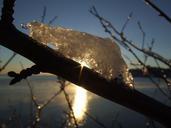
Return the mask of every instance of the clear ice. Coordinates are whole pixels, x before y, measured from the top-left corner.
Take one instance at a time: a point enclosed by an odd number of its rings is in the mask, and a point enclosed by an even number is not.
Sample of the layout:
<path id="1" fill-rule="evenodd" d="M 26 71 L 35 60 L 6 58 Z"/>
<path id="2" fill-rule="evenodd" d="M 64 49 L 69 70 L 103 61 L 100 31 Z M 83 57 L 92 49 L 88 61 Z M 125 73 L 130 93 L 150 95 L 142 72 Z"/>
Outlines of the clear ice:
<path id="1" fill-rule="evenodd" d="M 132 80 L 133 80 L 131 75 L 128 71 L 127 65 L 126 64 L 121 56 L 121 52 L 119 47 L 118 46 L 115 42 L 108 38 L 103 38 L 99 37 L 86 33 L 60 27 L 52 27 L 48 25 L 38 22 L 34 21 L 27 24 L 27 28 L 29 29 L 31 37 L 39 42 L 49 46 L 54 50 L 55 50 L 60 53 L 61 53 L 66 57 L 74 60 L 95 71 L 99 73 L 104 77 L 109 80 L 117 78 L 118 76 L 122 76 L 124 82 L 129 85 L 132 86 Z"/>

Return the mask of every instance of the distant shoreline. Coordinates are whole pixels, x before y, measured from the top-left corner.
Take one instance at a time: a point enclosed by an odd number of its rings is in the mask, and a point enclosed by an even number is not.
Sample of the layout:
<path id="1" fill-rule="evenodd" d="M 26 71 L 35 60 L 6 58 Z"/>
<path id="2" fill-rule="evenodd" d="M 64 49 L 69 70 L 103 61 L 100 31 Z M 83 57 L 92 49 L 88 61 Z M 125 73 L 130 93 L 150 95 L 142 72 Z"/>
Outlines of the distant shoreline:
<path id="1" fill-rule="evenodd" d="M 129 70 L 133 76 L 134 77 L 148 77 L 148 74 L 150 74 L 150 76 L 156 77 L 160 77 L 164 74 L 168 77 L 166 78 L 171 78 L 171 69 L 165 69 L 163 68 L 161 69 L 153 67 L 148 68 L 150 69 L 147 73 L 146 71 L 146 75 L 142 70 L 143 69 L 137 69 L 139 68 L 135 69 L 131 69 Z"/>
<path id="2" fill-rule="evenodd" d="M 162 71 L 168 78 L 171 78 L 171 69 L 166 69 L 164 68 L 160 69 L 155 67 L 150 67 L 149 69 L 151 70 L 147 72 L 150 74 L 152 75 L 150 76 L 157 77 L 161 77 L 162 73 L 161 75 L 161 69 Z M 145 75 L 142 70 L 142 69 L 137 68 L 135 69 L 131 69 L 129 70 L 130 72 L 133 76 L 134 77 L 148 77 L 148 75 Z M 52 76 L 53 77 L 57 77 L 55 75 L 48 73 L 40 73 L 42 74 L 35 75 L 33 74 L 32 76 L 42 77 L 40 76 L 47 77 L 45 76 L 49 77 Z M 7 73 L 5 74 L 0 74 L 0 77 L 9 77 Z"/>

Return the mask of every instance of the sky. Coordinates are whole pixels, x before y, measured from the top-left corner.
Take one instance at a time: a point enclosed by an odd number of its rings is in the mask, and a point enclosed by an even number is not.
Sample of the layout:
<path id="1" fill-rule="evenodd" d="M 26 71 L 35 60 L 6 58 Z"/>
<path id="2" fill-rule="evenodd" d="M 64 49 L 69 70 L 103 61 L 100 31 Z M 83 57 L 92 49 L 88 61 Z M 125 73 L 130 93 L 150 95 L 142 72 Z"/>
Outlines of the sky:
<path id="1" fill-rule="evenodd" d="M 146 34 L 146 47 L 151 41 L 153 37 L 155 40 L 155 42 L 153 50 L 171 60 L 171 53 L 170 55 L 171 47 L 171 25 L 164 19 L 158 16 L 156 12 L 152 8 L 148 6 L 141 0 L 16 0 L 14 17 L 15 19 L 14 23 L 17 28 L 23 32 L 28 34 L 28 31 L 22 29 L 20 24 L 30 22 L 34 20 L 41 21 L 41 17 L 43 12 L 43 7 L 46 5 L 47 11 L 44 23 L 48 23 L 54 16 L 58 16 L 57 20 L 53 24 L 53 26 L 61 26 L 67 28 L 69 28 L 83 32 L 86 32 L 97 36 L 104 37 L 110 37 L 104 30 L 96 18 L 90 14 L 89 9 L 94 5 L 100 14 L 107 19 L 119 30 L 121 29 L 129 13 L 133 12 L 133 17 L 129 23 L 125 31 L 126 37 L 130 40 L 135 41 L 136 45 L 141 46 L 142 40 L 142 35 L 137 25 L 137 21 L 140 21 Z M 12 70 L 17 71 L 21 70 L 20 62 L 22 62 L 25 67 L 30 67 L 33 63 L 22 57 L 18 55 L 14 59 L 2 73 L 5 73 Z M 156 5 L 158 6 L 171 17 L 171 0 L 153 0 Z M 0 47 L 0 59 L 2 62 L 0 65 L 3 65 L 6 61 L 12 54 L 13 52 L 1 46 Z M 121 48 L 123 55 L 126 55 L 134 61 L 135 60 L 125 49 Z M 3 0 L 0 0 L 0 10 L 2 7 Z M 143 55 L 137 52 L 136 52 L 141 58 Z M 150 60 L 148 61 L 153 65 L 155 65 Z"/>

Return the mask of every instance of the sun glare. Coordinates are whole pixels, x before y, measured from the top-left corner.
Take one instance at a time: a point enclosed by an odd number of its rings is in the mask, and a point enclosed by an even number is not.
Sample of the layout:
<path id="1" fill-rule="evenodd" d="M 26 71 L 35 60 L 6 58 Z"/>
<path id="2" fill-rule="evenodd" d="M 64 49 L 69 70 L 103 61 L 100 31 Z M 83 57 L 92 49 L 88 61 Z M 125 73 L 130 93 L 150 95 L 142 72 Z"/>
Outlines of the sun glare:
<path id="1" fill-rule="evenodd" d="M 73 104 L 73 109 L 74 115 L 76 119 L 78 122 L 79 123 L 81 123 L 85 118 L 85 112 L 87 109 L 87 91 L 84 89 L 80 87 L 76 86 L 76 90 Z"/>
<path id="2" fill-rule="evenodd" d="M 80 67 L 81 67 L 79 75 L 79 80 L 80 80 L 82 73 L 84 67 L 90 68 L 90 65 L 84 61 L 75 59 L 75 62 L 76 60 L 79 64 L 80 62 Z"/>
<path id="3" fill-rule="evenodd" d="M 81 63 L 80 61 L 81 67 L 88 67 L 89 69 L 89 65 L 84 61 L 82 61 Z"/>
<path id="4" fill-rule="evenodd" d="M 78 123 L 78 124 L 82 124 L 84 122 L 85 118 L 85 112 L 87 109 L 87 105 L 88 101 L 87 96 L 87 91 L 84 89 L 78 86 L 76 86 L 74 99 L 73 106 L 72 104 L 74 115 Z M 79 77 L 81 77 L 82 71 L 84 67 L 86 67 L 90 68 L 90 67 L 85 61 L 77 60 L 76 61 L 81 64 L 80 67 L 81 65 L 80 73 Z"/>

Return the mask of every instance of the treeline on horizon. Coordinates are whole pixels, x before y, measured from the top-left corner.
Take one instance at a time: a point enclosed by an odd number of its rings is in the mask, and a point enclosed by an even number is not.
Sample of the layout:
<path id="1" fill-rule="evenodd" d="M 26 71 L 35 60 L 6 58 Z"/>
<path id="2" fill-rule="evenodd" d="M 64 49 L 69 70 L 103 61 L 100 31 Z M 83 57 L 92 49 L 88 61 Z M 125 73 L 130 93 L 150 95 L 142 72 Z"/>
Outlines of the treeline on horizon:
<path id="1" fill-rule="evenodd" d="M 165 76 L 171 78 L 171 69 L 154 67 L 148 67 L 148 71 L 147 69 L 142 70 L 144 69 L 136 68 L 135 68 L 128 70 L 132 73 L 133 77 L 148 77 L 149 75 L 155 77 L 161 77 Z"/>

